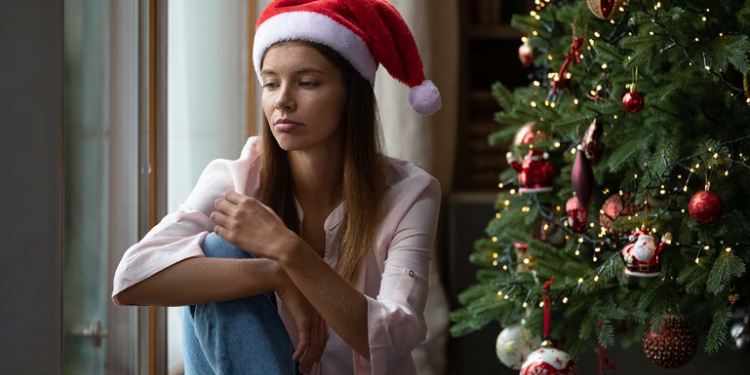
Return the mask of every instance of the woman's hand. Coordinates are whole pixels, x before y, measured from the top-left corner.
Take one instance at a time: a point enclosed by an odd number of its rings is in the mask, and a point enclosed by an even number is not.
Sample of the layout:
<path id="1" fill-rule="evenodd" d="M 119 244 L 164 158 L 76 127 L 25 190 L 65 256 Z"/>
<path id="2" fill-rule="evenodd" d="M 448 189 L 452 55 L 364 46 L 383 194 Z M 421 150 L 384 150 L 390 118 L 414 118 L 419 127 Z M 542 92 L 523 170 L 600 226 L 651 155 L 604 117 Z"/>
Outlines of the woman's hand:
<path id="1" fill-rule="evenodd" d="M 291 314 L 298 329 L 299 337 L 299 342 L 297 347 L 293 356 L 293 361 L 300 361 L 300 372 L 304 374 L 310 371 L 314 362 L 319 362 L 327 343 L 329 337 L 327 324 L 306 298 L 299 290 L 288 276 L 285 271 L 280 270 L 280 283 L 277 293 Z"/>
<path id="2" fill-rule="evenodd" d="M 274 211 L 256 199 L 230 190 L 221 198 L 215 200 L 215 206 L 218 211 L 212 213 L 210 219 L 218 225 L 214 228 L 215 233 L 230 243 L 245 251 L 266 259 L 278 260 L 280 252 L 290 247 L 296 234 L 290 231 Z"/>

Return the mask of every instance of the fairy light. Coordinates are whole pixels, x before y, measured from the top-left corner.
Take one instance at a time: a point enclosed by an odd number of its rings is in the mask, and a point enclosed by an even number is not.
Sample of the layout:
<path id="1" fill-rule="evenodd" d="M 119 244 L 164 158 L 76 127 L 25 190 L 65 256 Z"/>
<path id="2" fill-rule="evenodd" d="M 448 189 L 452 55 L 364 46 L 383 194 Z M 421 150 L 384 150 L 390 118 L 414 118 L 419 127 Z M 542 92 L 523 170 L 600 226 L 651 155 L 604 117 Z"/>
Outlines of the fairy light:
<path id="1" fill-rule="evenodd" d="M 564 297 L 562 301 L 564 305 L 565 304 L 568 302 L 568 299 L 569 301 L 568 297 Z"/>
<path id="2" fill-rule="evenodd" d="M 523 261 L 524 264 L 529 264 L 530 261 L 529 258 L 525 258 Z"/>
<path id="3" fill-rule="evenodd" d="M 590 227 L 593 228 L 595 227 L 595 225 L 592 221 L 592 223 L 590 223 Z"/>
<path id="4" fill-rule="evenodd" d="M 533 101 L 530 103 L 531 107 L 537 107 L 537 103 L 534 101 Z"/>
<path id="5" fill-rule="evenodd" d="M 498 264 L 498 262 L 497 261 L 493 261 L 492 264 L 493 266 L 497 266 Z"/>
<path id="6" fill-rule="evenodd" d="M 540 86 L 540 82 L 538 81 L 534 81 L 533 84 L 534 86 L 538 87 Z"/>
<path id="7" fill-rule="evenodd" d="M 521 39 L 523 43 L 527 43 L 528 42 L 528 38 L 525 36 L 524 35 Z"/>
<path id="8" fill-rule="evenodd" d="M 578 284 L 582 284 L 584 280 L 583 278 L 579 278 L 578 280 Z"/>
<path id="9" fill-rule="evenodd" d="M 696 163 L 695 168 L 695 169 L 699 169 L 700 167 L 700 163 Z"/>
<path id="10" fill-rule="evenodd" d="M 498 291 L 497 294 L 498 296 L 502 296 L 503 294 L 503 292 L 502 291 Z"/>
<path id="11" fill-rule="evenodd" d="M 706 65 L 705 68 L 706 71 L 710 71 L 711 67 L 710 69 L 710 66 Z"/>
<path id="12" fill-rule="evenodd" d="M 499 213 L 496 213 L 495 217 L 498 219 L 499 219 L 503 216 Z"/>
<path id="13" fill-rule="evenodd" d="M 613 116 L 613 120 L 614 118 L 615 120 L 619 118 L 618 117 L 615 113 Z"/>
<path id="14" fill-rule="evenodd" d="M 561 143 L 559 142 L 555 142 L 554 145 L 555 148 L 559 148 L 561 145 Z"/>
<path id="15" fill-rule="evenodd" d="M 492 242 L 497 242 L 498 240 L 498 238 L 494 236 L 492 238 Z"/>
<path id="16" fill-rule="evenodd" d="M 596 89 L 597 91 L 601 91 L 602 90 L 602 86 L 601 85 L 597 85 Z"/>
<path id="17" fill-rule="evenodd" d="M 551 108 L 555 108 L 556 104 L 555 102 L 551 102 L 550 105 Z"/>
<path id="18" fill-rule="evenodd" d="M 510 202 L 509 200 L 505 200 L 504 203 L 505 206 L 509 206 Z"/>
<path id="19" fill-rule="evenodd" d="M 725 171 L 724 176 L 728 176 L 729 175 L 729 171 L 727 171 L 729 170 Z"/>
<path id="20" fill-rule="evenodd" d="M 508 266 L 507 265 L 503 265 L 503 269 L 507 271 L 508 270 Z"/>
<path id="21" fill-rule="evenodd" d="M 653 36 L 655 34 L 653 33 L 655 32 L 651 31 L 650 30 L 649 35 Z"/>
<path id="22" fill-rule="evenodd" d="M 528 307 L 528 303 L 526 302 L 524 302 L 522 306 L 523 306 L 524 309 Z"/>
<path id="23" fill-rule="evenodd" d="M 707 244 L 705 247 L 704 245 L 704 250 L 709 250 L 710 248 Z"/>
<path id="24" fill-rule="evenodd" d="M 544 301 L 543 301 L 539 303 L 539 307 L 542 308 L 544 307 Z"/>
<path id="25" fill-rule="evenodd" d="M 514 189 L 512 189 L 509 191 L 511 195 L 514 195 L 516 192 L 516 190 Z"/>
<path id="26" fill-rule="evenodd" d="M 713 157 L 714 159 L 718 159 L 719 155 L 718 153 L 714 153 Z"/>
<path id="27" fill-rule="evenodd" d="M 601 248 L 600 247 L 596 247 L 595 249 L 595 253 L 596 251 L 597 253 L 601 251 Z"/>
<path id="28" fill-rule="evenodd" d="M 603 63 L 601 67 L 603 70 L 606 70 L 608 66 L 606 63 Z"/>
<path id="29" fill-rule="evenodd" d="M 695 259 L 695 263 L 699 265 L 700 264 L 700 260 L 697 256 Z"/>
<path id="30" fill-rule="evenodd" d="M 497 259 L 499 255 L 497 254 L 499 253 L 493 253 L 492 257 L 495 259 Z"/>
<path id="31" fill-rule="evenodd" d="M 504 297 L 505 300 L 508 300 L 509 299 L 509 295 L 506 294 Z"/>
<path id="32" fill-rule="evenodd" d="M 598 282 L 599 278 L 599 277 L 597 274 L 594 278 L 594 282 Z"/>
<path id="33" fill-rule="evenodd" d="M 561 211 L 561 206 L 556 206 L 556 211 Z"/>
<path id="34" fill-rule="evenodd" d="M 583 238 L 581 238 L 579 237 L 578 241 L 579 243 L 583 243 L 584 242 Z"/>
<path id="35" fill-rule="evenodd" d="M 576 149 L 574 148 L 573 147 L 570 151 L 571 154 L 575 154 L 576 153 Z"/>
<path id="36" fill-rule="evenodd" d="M 553 56 L 550 54 L 549 53 L 547 57 L 549 61 L 552 61 L 553 60 Z"/>
<path id="37" fill-rule="evenodd" d="M 594 261 L 592 262 L 597 262 L 598 259 L 595 255 L 592 260 Z"/>
<path id="38" fill-rule="evenodd" d="M 503 183 L 499 183 L 498 186 L 499 188 L 503 188 L 504 186 L 504 184 Z"/>
<path id="39" fill-rule="evenodd" d="M 579 104 L 579 100 L 577 99 L 578 98 L 574 99 L 574 104 L 577 105 Z"/>
<path id="40" fill-rule="evenodd" d="M 693 40 L 695 40 L 695 42 L 699 42 L 700 39 L 697 37 Z"/>
<path id="41" fill-rule="evenodd" d="M 708 21 L 707 20 L 707 19 L 704 15 L 702 18 L 703 23 L 704 22 Z"/>
<path id="42" fill-rule="evenodd" d="M 634 179 L 638 179 L 638 174 L 634 174 Z"/>
<path id="43" fill-rule="evenodd" d="M 728 253 L 730 253 L 732 250 L 732 248 L 730 247 L 728 247 L 724 250 Z"/>
<path id="44" fill-rule="evenodd" d="M 576 256 L 579 256 L 580 255 L 580 251 L 578 250 L 576 250 L 575 253 Z"/>
<path id="45" fill-rule="evenodd" d="M 600 33 L 599 32 L 595 32 L 594 34 L 598 39 L 600 37 Z"/>

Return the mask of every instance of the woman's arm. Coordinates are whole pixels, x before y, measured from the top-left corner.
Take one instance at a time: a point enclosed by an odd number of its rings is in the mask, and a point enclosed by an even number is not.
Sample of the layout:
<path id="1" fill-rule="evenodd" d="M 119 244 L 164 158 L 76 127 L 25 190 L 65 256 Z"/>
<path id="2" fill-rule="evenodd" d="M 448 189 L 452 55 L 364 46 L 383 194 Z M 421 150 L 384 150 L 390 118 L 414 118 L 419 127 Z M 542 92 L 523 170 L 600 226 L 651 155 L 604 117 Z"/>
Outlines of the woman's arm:
<path id="1" fill-rule="evenodd" d="M 123 305 L 180 306 L 227 301 L 254 296 L 265 292 L 278 290 L 281 281 L 280 272 L 284 272 L 275 261 L 266 259 L 230 259 L 194 257 L 179 262 L 163 270 L 118 294 L 117 299 Z"/>
<path id="2" fill-rule="evenodd" d="M 346 281 L 311 248 L 302 240 L 298 237 L 292 237 L 293 244 L 289 247 L 290 251 L 278 259 L 279 263 L 289 277 L 336 333 L 359 354 L 369 360 L 370 356 L 368 333 L 368 304 L 365 296 Z"/>

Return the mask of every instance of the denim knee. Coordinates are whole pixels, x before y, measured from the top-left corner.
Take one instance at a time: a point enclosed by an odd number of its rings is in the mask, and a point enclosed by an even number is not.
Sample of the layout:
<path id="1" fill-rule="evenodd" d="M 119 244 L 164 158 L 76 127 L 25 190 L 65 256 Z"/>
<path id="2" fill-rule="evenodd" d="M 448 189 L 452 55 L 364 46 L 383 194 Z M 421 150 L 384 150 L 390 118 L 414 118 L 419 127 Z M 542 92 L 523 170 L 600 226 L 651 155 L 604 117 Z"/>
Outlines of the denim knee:
<path id="1" fill-rule="evenodd" d="M 259 258 L 252 254 L 248 253 L 228 242 L 217 234 L 212 232 L 207 235 L 202 243 L 201 247 L 206 257 L 218 258 L 244 259 L 249 258 Z"/>

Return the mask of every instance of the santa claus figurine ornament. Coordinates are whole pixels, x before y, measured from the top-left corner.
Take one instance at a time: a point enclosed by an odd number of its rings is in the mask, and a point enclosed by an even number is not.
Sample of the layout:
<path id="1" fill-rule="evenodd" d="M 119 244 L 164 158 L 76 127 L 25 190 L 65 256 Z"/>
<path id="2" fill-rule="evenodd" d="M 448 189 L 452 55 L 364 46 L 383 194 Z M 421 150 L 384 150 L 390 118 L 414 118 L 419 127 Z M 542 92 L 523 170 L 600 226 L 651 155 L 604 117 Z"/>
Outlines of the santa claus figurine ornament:
<path id="1" fill-rule="evenodd" d="M 510 151 L 506 156 L 508 162 L 511 167 L 518 172 L 519 193 L 535 193 L 550 192 L 552 189 L 552 179 L 554 175 L 554 170 L 551 164 L 547 162 L 548 154 L 538 149 L 531 149 L 524 157 L 523 164 L 519 163 L 516 157 Z"/>
<path id="2" fill-rule="evenodd" d="M 554 280 L 554 277 L 546 282 L 543 288 L 544 316 L 544 320 L 545 326 L 544 331 L 545 339 L 540 349 L 533 352 L 528 356 L 521 368 L 520 375 L 578 375 L 577 368 L 571 357 L 565 352 L 555 348 L 552 342 L 549 338 L 550 328 L 550 311 L 551 301 L 549 289 Z"/>
<path id="3" fill-rule="evenodd" d="M 638 230 L 629 237 L 631 243 L 624 247 L 621 254 L 625 263 L 626 267 L 625 273 L 630 276 L 641 277 L 656 277 L 660 275 L 661 271 L 661 262 L 660 255 L 671 242 L 672 237 L 670 233 L 666 233 L 662 238 L 659 244 L 655 244 L 654 238 L 646 232 Z"/>

